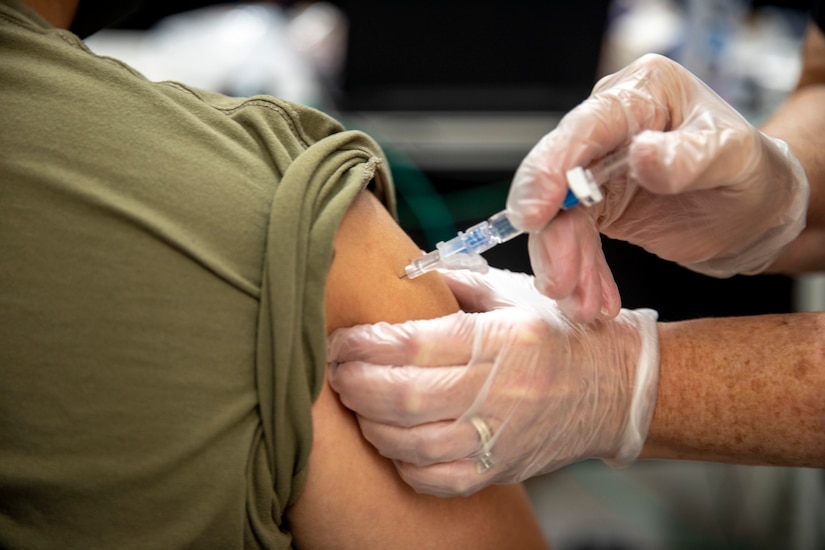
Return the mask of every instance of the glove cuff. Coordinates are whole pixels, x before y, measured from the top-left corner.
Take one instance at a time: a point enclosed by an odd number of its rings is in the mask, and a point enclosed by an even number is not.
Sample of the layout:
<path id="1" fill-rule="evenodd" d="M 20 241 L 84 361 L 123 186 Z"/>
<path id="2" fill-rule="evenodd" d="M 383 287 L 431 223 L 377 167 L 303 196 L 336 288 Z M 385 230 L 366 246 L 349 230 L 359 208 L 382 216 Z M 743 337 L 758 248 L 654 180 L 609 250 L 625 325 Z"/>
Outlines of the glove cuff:
<path id="1" fill-rule="evenodd" d="M 657 399 L 660 367 L 660 356 L 657 323 L 658 313 L 651 309 L 638 309 L 636 310 L 622 310 L 620 317 L 631 315 L 638 326 L 640 345 L 633 390 L 627 422 L 617 451 L 613 457 L 602 459 L 605 463 L 612 467 L 627 467 L 638 458 L 647 436 Z"/>

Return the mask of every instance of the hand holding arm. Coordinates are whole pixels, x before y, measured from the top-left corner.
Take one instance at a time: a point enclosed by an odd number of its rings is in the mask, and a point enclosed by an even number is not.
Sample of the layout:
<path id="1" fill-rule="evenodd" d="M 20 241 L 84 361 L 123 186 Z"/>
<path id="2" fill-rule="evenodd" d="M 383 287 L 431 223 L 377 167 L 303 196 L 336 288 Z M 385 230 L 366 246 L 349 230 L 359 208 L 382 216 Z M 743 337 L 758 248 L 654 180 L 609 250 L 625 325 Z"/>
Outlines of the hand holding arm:
<path id="1" fill-rule="evenodd" d="M 402 477 L 418 491 L 439 495 L 468 494 L 493 483 L 512 483 L 586 458 L 597 457 L 619 465 L 632 462 L 641 450 L 655 403 L 659 364 L 655 312 L 623 310 L 615 320 L 575 326 L 560 314 L 553 301 L 536 292 L 531 277 L 493 269 L 487 275 L 459 272 L 444 274 L 464 309 L 483 313 L 459 313 L 433 320 L 394 325 L 380 324 L 335 332 L 330 341 L 329 357 L 338 362 L 330 370 L 330 383 L 347 406 L 357 412 L 363 434 L 384 455 L 393 459 Z M 490 430 L 491 441 L 483 441 L 478 421 Z M 489 464 L 480 456 L 488 442 Z"/>

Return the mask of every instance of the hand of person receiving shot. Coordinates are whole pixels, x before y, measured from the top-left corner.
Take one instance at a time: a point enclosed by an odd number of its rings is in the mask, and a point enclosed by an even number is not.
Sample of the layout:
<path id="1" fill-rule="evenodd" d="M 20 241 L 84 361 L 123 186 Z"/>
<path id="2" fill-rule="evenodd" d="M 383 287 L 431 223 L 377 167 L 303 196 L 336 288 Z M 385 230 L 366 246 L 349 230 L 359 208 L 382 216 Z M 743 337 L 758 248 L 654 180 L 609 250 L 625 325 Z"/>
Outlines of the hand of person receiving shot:
<path id="1" fill-rule="evenodd" d="M 514 178 L 508 199 L 508 215 L 515 226 L 531 233 L 529 244 L 530 256 L 540 292 L 559 300 L 559 307 L 572 319 L 581 321 L 617 315 L 620 303 L 616 286 L 602 253 L 599 233 L 641 246 L 647 251 L 701 273 L 716 277 L 760 273 L 804 227 L 809 188 L 805 173 L 785 142 L 761 133 L 696 77 L 675 62 L 651 53 L 597 83 L 590 97 L 564 117 L 525 157 Z M 566 190 L 565 171 L 575 166 L 585 165 L 623 147 L 628 147 L 628 177 L 613 180 L 603 188 L 604 200 L 588 209 L 571 209 L 556 216 Z"/>
<path id="2" fill-rule="evenodd" d="M 336 332 L 330 337 L 328 357 L 335 361 L 329 371 L 330 384 L 340 394 L 342 402 L 357 413 L 362 432 L 381 454 L 392 459 L 403 479 L 419 492 L 445 496 L 471 494 L 484 486 L 517 482 L 586 458 L 600 458 L 617 465 L 633 462 L 642 448 L 655 404 L 659 362 L 655 311 L 622 311 L 616 319 L 581 325 L 570 323 L 551 300 L 537 292 L 529 275 L 494 269 L 484 275 L 463 271 L 442 273 L 464 311 L 436 319 L 393 325 L 382 323 Z"/>

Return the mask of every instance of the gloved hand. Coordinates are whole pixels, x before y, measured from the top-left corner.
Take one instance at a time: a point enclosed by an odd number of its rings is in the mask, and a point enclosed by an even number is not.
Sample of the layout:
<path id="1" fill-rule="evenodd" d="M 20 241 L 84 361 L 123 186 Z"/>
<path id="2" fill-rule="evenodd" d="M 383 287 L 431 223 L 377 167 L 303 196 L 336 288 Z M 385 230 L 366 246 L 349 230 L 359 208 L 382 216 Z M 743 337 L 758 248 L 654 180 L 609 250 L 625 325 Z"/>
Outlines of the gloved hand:
<path id="1" fill-rule="evenodd" d="M 601 250 L 598 233 L 639 245 L 650 252 L 698 272 L 717 277 L 757 273 L 769 266 L 785 245 L 795 238 L 804 228 L 809 189 L 805 173 L 785 143 L 759 132 L 701 81 L 678 64 L 652 53 L 598 82 L 589 98 L 569 113 L 527 154 L 514 177 L 507 203 L 508 216 L 517 228 L 530 232 L 529 251 L 539 290 L 556 299 L 571 319 L 584 320 L 615 315 L 620 306 L 618 292 Z M 555 217 L 566 191 L 565 171 L 577 165 L 585 165 L 624 145 L 629 148 L 629 177 L 613 181 L 603 189 L 604 201 L 589 208 L 574 208 Z"/>
<path id="2" fill-rule="evenodd" d="M 597 457 L 617 466 L 631 463 L 641 451 L 653 413 L 658 387 L 659 363 L 656 313 L 651 310 L 623 310 L 616 319 L 576 326 L 561 315 L 554 302 L 536 291 L 531 276 L 491 268 L 485 275 L 460 270 L 443 274 L 465 311 L 436 319 L 392 325 L 384 323 L 337 330 L 328 342 L 329 381 L 347 407 L 356 411 L 363 435 L 385 456 L 391 458 L 402 478 L 417 491 L 441 496 L 468 495 L 488 485 L 517 482 L 586 458 Z"/>

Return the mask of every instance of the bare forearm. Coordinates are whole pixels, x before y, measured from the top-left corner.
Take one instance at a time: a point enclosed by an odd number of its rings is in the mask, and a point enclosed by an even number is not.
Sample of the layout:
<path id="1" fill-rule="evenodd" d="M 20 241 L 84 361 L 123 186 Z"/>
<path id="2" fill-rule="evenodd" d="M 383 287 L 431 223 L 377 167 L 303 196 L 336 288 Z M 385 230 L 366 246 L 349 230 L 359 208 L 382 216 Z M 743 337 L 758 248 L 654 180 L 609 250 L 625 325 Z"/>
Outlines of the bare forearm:
<path id="1" fill-rule="evenodd" d="M 762 128 L 766 133 L 786 141 L 805 169 L 810 186 L 811 193 L 807 217 L 807 227 L 796 241 L 792 243 L 770 268 L 771 272 L 798 273 L 825 270 L 825 135 L 822 130 L 825 126 L 825 84 L 809 86 L 793 95 L 769 122 Z"/>
<path id="2" fill-rule="evenodd" d="M 751 317 L 712 319 L 660 324 L 661 373 L 657 404 L 642 458 L 676 458 L 750 464 L 825 467 L 825 314 L 793 314 Z"/>
<path id="3" fill-rule="evenodd" d="M 803 59 L 803 70 L 798 87 L 770 119 L 760 128 L 767 134 L 785 140 L 806 171 L 811 191 L 806 230 L 789 246 L 769 270 L 773 272 L 798 273 L 825 270 L 825 134 L 823 130 L 825 126 L 825 37 L 817 27 L 811 25 L 806 38 Z"/>

